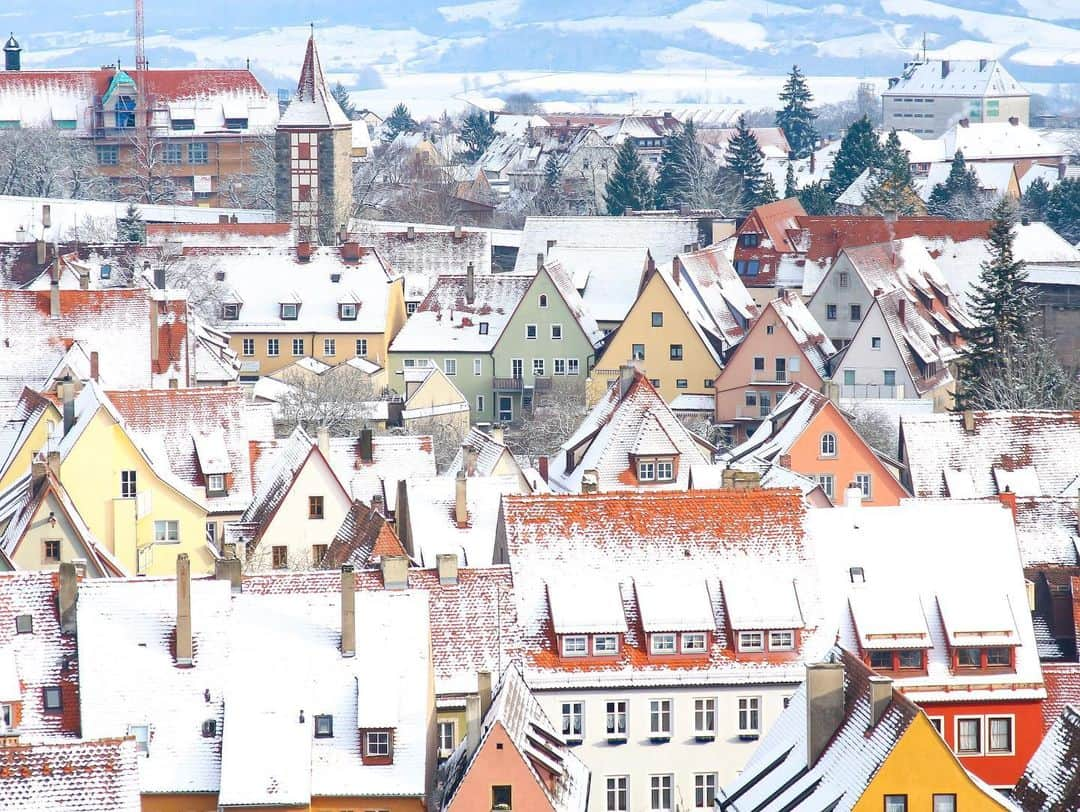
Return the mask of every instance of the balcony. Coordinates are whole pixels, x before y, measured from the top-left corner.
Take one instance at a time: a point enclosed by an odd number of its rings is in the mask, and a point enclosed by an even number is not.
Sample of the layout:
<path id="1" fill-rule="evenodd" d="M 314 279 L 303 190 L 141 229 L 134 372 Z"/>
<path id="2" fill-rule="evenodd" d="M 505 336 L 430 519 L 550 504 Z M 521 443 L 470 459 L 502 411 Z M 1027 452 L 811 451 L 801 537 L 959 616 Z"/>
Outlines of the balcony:
<path id="1" fill-rule="evenodd" d="M 508 378 L 493 378 L 492 386 L 494 391 L 509 392 L 518 392 L 522 391 L 524 382 L 522 378 L 514 377 Z"/>
<path id="2" fill-rule="evenodd" d="M 876 399 L 892 399 L 899 400 L 905 398 L 905 390 L 903 385 L 868 384 L 840 385 L 840 398 L 845 399 L 857 400 Z"/>

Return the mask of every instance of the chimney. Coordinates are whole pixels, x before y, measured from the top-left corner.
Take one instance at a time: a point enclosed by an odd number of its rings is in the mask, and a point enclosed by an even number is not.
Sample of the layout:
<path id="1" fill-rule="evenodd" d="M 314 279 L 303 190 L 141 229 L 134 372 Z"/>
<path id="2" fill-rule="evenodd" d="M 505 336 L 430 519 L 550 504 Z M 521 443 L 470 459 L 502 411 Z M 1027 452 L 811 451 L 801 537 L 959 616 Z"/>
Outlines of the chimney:
<path id="1" fill-rule="evenodd" d="M 500 444 L 505 444 L 504 429 L 502 425 L 497 423 L 490 428 L 488 434 L 494 441 Z"/>
<path id="2" fill-rule="evenodd" d="M 1014 116 L 1008 118 L 1009 124 L 1015 127 L 1018 126 L 1020 122 L 1018 117 Z"/>
<path id="3" fill-rule="evenodd" d="M 860 508 L 862 505 L 862 489 L 854 482 L 850 482 L 845 490 L 844 497 L 844 501 L 845 507 L 854 508 Z"/>
<path id="4" fill-rule="evenodd" d="M 482 670 L 477 672 L 478 695 L 480 702 L 480 712 L 481 718 L 485 717 L 490 707 L 492 698 L 492 675 L 490 671 L 486 670 Z"/>
<path id="5" fill-rule="evenodd" d="M 479 696 L 467 696 L 466 701 L 466 743 L 467 755 L 466 764 L 470 760 L 478 747 L 480 739 L 482 718 L 481 709 L 481 700 Z"/>
<path id="6" fill-rule="evenodd" d="M 950 65 L 949 60 L 941 60 L 941 78 L 943 79 L 947 78 L 950 72 Z"/>
<path id="7" fill-rule="evenodd" d="M 999 501 L 1004 505 L 1010 509 L 1014 523 L 1016 522 L 1017 514 L 1017 496 L 1007 484 L 1004 490 L 998 494 Z"/>
<path id="8" fill-rule="evenodd" d="M 619 369 L 619 397 L 620 401 L 625 398 L 635 380 L 636 374 L 636 367 L 628 364 L 626 365 L 621 365 Z"/>
<path id="9" fill-rule="evenodd" d="M 682 264 L 677 254 L 672 260 L 672 276 L 673 280 L 678 287 L 681 283 Z"/>
<path id="10" fill-rule="evenodd" d="M 595 469 L 588 469 L 583 472 L 581 483 L 581 493 L 586 494 L 594 494 L 599 493 L 598 471 Z"/>
<path id="11" fill-rule="evenodd" d="M 891 703 L 893 690 L 892 685 L 892 680 L 887 677 L 872 674 L 869 679 L 871 710 L 872 714 L 870 728 L 874 727 L 881 720 Z"/>
<path id="12" fill-rule="evenodd" d="M 538 472 L 542 480 L 546 483 L 549 481 L 549 458 L 545 455 L 538 456 L 537 465 Z"/>
<path id="13" fill-rule="evenodd" d="M 302 262 L 306 262 L 310 260 L 314 252 L 314 248 L 309 240 L 303 240 L 297 243 L 296 251 L 298 260 Z"/>
<path id="14" fill-rule="evenodd" d="M 478 453 L 476 449 L 467 444 L 463 444 L 462 449 L 463 469 L 466 476 L 475 476 L 478 463 Z"/>
<path id="15" fill-rule="evenodd" d="M 461 242 L 463 238 L 463 228 L 459 225 L 454 226 L 453 239 L 454 242 Z"/>
<path id="16" fill-rule="evenodd" d="M 543 269 L 545 261 L 545 257 L 543 253 L 538 252 L 536 256 L 536 268 L 538 272 Z"/>
<path id="17" fill-rule="evenodd" d="M 467 480 L 463 471 L 458 470 L 455 480 L 455 520 L 458 527 L 465 527 L 468 523 L 467 488 Z"/>
<path id="18" fill-rule="evenodd" d="M 215 579 L 229 581 L 231 587 L 231 591 L 235 593 L 242 591 L 242 565 L 240 560 L 234 554 L 224 557 L 218 558 L 215 562 L 214 575 Z"/>
<path id="19" fill-rule="evenodd" d="M 218 225 L 229 225 L 229 216 L 226 214 L 218 214 Z"/>
<path id="20" fill-rule="evenodd" d="M 359 434 L 359 453 L 361 461 L 369 463 L 373 461 L 373 433 L 371 428 L 363 428 Z"/>
<path id="21" fill-rule="evenodd" d="M 190 564 L 188 553 L 181 553 L 176 559 L 176 584 L 177 602 L 176 625 L 176 665 L 190 667 L 193 663 Z"/>
<path id="22" fill-rule="evenodd" d="M 42 212 L 41 219 L 43 228 L 51 228 L 51 205 L 47 204 L 42 204 Z"/>
<path id="23" fill-rule="evenodd" d="M 436 558 L 437 570 L 440 585 L 447 586 L 456 586 L 458 583 L 458 556 L 452 552 L 445 554 L 437 554 Z"/>
<path id="24" fill-rule="evenodd" d="M 411 225 L 407 227 L 406 236 L 407 241 L 414 241 L 416 237 L 415 227 Z"/>
<path id="25" fill-rule="evenodd" d="M 345 241 L 341 246 L 341 255 L 342 259 L 348 262 L 355 262 L 359 260 L 361 255 L 361 249 L 359 243 L 354 241 Z"/>
<path id="26" fill-rule="evenodd" d="M 90 352 L 90 379 L 98 383 L 99 379 L 99 354 L 96 350 Z"/>
<path id="27" fill-rule="evenodd" d="M 79 272 L 79 286 L 81 290 L 89 290 L 90 286 L 90 278 L 89 273 L 83 272 Z"/>
<path id="28" fill-rule="evenodd" d="M 984 71 L 988 63 L 988 59 L 982 58 L 979 61 L 979 70 L 980 72 Z"/>
<path id="29" fill-rule="evenodd" d="M 906 326 L 906 311 L 907 303 L 905 299 L 900 299 L 897 306 L 898 317 L 901 324 Z"/>
<path id="30" fill-rule="evenodd" d="M 39 238 L 36 242 L 36 263 L 39 265 L 44 265 L 47 259 L 46 242 Z M 58 268 L 54 270 L 54 278 L 58 272 Z"/>
<path id="31" fill-rule="evenodd" d="M 958 123 L 960 127 L 967 128 L 970 126 L 970 120 L 968 117 L 964 117 L 959 119 Z"/>
<path id="32" fill-rule="evenodd" d="M 75 422 L 75 404 L 74 385 L 72 381 L 68 378 L 61 383 L 61 393 L 63 417 L 63 427 L 64 437 L 68 434 L 73 427 Z"/>
<path id="33" fill-rule="evenodd" d="M 60 479 L 61 459 L 59 450 L 49 450 L 46 455 L 46 466 L 48 471 L 58 480 Z"/>
<path id="34" fill-rule="evenodd" d="M 465 289 L 465 297 L 467 304 L 472 304 L 475 299 L 475 272 L 474 265 L 471 261 L 467 266 L 466 272 Z"/>
<path id="35" fill-rule="evenodd" d="M 50 316 L 57 319 L 61 314 L 61 302 L 59 281 L 54 277 L 50 283 Z"/>
<path id="36" fill-rule="evenodd" d="M 844 719 L 844 667 L 842 663 L 827 662 L 807 664 L 806 685 L 807 754 L 807 768 L 812 768 L 838 730 Z"/>
<path id="37" fill-rule="evenodd" d="M 39 484 L 45 480 L 48 472 L 48 464 L 45 457 L 40 453 L 32 457 L 31 472 L 31 481 L 35 490 Z"/>
<path id="38" fill-rule="evenodd" d="M 341 566 L 341 653 L 344 658 L 354 657 L 356 653 L 355 604 L 355 574 L 353 566 L 347 564 Z"/>
<path id="39" fill-rule="evenodd" d="M 317 428 L 317 445 L 322 455 L 329 461 L 330 457 L 330 437 L 328 427 L 322 425 Z"/>
<path id="40" fill-rule="evenodd" d="M 780 466 L 784 468 L 790 469 L 792 464 L 791 454 L 781 454 L 778 461 Z"/>
<path id="41" fill-rule="evenodd" d="M 964 410 L 962 413 L 962 417 L 964 432 L 970 434 L 975 432 L 975 420 L 973 411 L 969 410 Z"/>
<path id="42" fill-rule="evenodd" d="M 76 630 L 76 615 L 78 592 L 78 575 L 74 562 L 62 562 L 59 566 L 59 578 L 58 603 L 61 631 L 65 634 L 74 634 Z"/>
<path id="43" fill-rule="evenodd" d="M 381 556 L 380 566 L 384 589 L 392 591 L 400 591 L 408 588 L 408 558 L 404 556 Z"/>

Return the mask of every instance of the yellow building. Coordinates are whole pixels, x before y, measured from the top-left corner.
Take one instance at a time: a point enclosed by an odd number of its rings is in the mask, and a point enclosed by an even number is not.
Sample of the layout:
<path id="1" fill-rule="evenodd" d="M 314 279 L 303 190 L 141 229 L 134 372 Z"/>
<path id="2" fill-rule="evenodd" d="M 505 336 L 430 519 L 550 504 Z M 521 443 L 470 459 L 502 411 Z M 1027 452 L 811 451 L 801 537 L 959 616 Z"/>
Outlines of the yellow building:
<path id="1" fill-rule="evenodd" d="M 618 369 L 632 360 L 640 368 L 666 402 L 671 403 L 681 395 L 714 395 L 714 381 L 723 368 L 725 357 L 742 338 L 757 309 L 727 259 L 713 249 L 676 255 L 669 266 L 647 266 L 639 295 L 622 323 L 615 332 L 590 375 L 588 390 L 589 405 L 596 403 L 618 377 Z"/>
<path id="2" fill-rule="evenodd" d="M 856 812 L 957 812 L 999 812 L 1016 809 L 994 790 L 966 771 L 922 710 L 893 687 L 892 680 L 876 674 L 851 653 L 835 647 L 824 662 L 808 665 L 806 680 L 738 776 L 716 796 L 719 810 L 773 812 L 788 809 L 850 809 Z"/>

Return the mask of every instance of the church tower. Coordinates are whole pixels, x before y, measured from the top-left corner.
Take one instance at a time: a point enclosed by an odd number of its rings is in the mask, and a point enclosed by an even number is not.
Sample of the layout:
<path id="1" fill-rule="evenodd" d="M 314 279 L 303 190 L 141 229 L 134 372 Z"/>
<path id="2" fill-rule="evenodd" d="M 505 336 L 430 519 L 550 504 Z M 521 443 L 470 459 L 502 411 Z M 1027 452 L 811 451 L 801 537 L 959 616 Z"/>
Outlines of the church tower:
<path id="1" fill-rule="evenodd" d="M 296 92 L 278 122 L 275 137 L 276 177 L 276 215 L 279 220 L 291 222 L 298 240 L 330 244 L 336 244 L 338 229 L 347 222 L 352 210 L 351 124 L 327 87 L 312 32 L 307 48 Z"/>

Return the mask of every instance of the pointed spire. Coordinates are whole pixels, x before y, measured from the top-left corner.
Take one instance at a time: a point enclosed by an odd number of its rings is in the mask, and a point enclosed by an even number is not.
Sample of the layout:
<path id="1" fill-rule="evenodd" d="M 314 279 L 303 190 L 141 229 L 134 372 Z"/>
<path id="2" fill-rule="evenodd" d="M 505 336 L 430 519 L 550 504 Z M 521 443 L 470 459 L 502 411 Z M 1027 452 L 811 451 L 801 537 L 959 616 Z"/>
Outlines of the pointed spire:
<path id="1" fill-rule="evenodd" d="M 279 121 L 279 126 L 290 127 L 321 128 L 344 126 L 351 126 L 350 122 L 330 92 L 325 79 L 314 37 L 314 24 L 311 23 L 312 31 L 307 44 L 307 48 L 295 95 Z"/>

